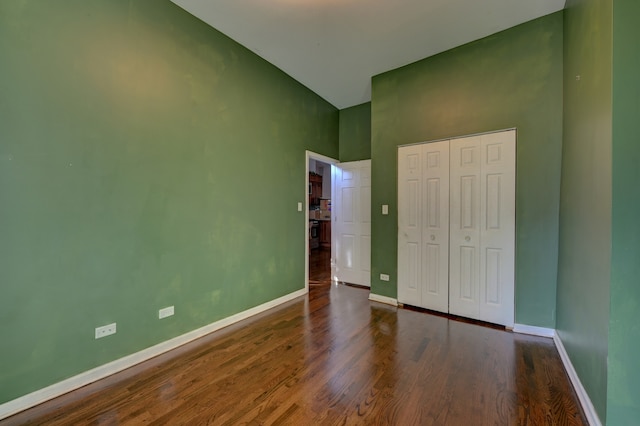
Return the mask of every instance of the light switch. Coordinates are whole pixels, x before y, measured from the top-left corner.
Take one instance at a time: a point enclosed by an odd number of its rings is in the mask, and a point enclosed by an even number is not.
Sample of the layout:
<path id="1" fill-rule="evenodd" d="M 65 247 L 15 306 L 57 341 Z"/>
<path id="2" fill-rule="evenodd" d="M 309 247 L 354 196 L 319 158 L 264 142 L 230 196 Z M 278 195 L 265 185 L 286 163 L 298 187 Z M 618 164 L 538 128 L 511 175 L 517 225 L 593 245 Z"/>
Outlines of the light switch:
<path id="1" fill-rule="evenodd" d="M 388 215 L 388 205 L 382 205 L 382 214 L 384 215 Z"/>

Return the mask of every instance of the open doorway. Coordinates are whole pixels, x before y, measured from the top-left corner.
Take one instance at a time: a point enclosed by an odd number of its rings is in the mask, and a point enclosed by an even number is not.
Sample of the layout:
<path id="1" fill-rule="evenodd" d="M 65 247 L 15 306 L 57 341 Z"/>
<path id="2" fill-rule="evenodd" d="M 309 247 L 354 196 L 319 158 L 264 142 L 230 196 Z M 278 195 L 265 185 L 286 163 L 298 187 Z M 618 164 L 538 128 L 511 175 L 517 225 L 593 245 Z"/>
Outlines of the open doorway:
<path id="1" fill-rule="evenodd" d="M 306 241 L 305 272 L 307 291 L 311 282 L 316 285 L 340 282 L 370 288 L 371 269 L 371 160 L 364 160 L 341 163 L 334 159 L 307 151 L 305 189 L 306 193 L 305 236 Z"/>
<path id="2" fill-rule="evenodd" d="M 333 183 L 332 170 L 336 160 L 308 152 L 307 157 L 307 223 L 308 227 L 307 238 L 307 285 L 329 285 L 331 281 L 332 241 L 332 188 Z"/>

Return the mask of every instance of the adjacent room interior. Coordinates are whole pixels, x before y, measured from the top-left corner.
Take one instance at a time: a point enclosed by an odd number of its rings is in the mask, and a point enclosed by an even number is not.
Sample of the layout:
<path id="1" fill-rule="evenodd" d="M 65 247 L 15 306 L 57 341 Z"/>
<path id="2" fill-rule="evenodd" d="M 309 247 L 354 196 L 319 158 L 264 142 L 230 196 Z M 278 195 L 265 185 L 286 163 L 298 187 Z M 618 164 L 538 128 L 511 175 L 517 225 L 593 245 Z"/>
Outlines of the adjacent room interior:
<path id="1" fill-rule="evenodd" d="M 413 383 L 405 389 L 427 398 L 437 398 L 417 377 L 431 384 L 429 349 L 452 333 L 471 346 L 452 345 L 448 363 L 460 352 L 496 352 L 496 366 L 539 346 L 558 359 L 547 364 L 557 377 L 568 373 L 568 407 L 576 397 L 589 424 L 632 425 L 640 416 L 640 328 L 635 325 L 640 309 L 640 195 L 636 183 L 640 178 L 640 85 L 637 80 L 640 3 L 634 0 L 568 0 L 547 11 L 466 39 L 444 37 L 438 50 L 369 74 L 350 84 L 346 72 L 359 57 L 357 28 L 338 20 L 355 38 L 336 40 L 321 6 L 282 1 L 309 31 L 320 28 L 337 48 L 331 51 L 333 67 L 300 66 L 309 81 L 264 55 L 287 56 L 286 49 L 261 52 L 217 26 L 186 11 L 206 1 L 84 1 L 46 2 L 8 0 L 0 3 L 0 379 L 0 420 L 91 383 L 108 388 L 111 378 L 144 361 L 164 363 L 206 341 L 217 348 L 209 360 L 224 372 L 228 346 L 247 356 L 270 336 L 295 332 L 315 324 L 341 333 L 338 342 L 358 344 L 357 333 L 367 330 L 371 347 L 385 339 L 384 351 L 362 351 L 349 361 L 332 357 L 331 342 L 319 339 L 311 327 L 297 343 L 281 341 L 277 348 L 320 357 L 311 369 L 368 378 L 356 389 L 330 382 L 317 384 L 329 406 L 353 390 L 352 411 L 315 411 L 318 420 L 352 418 L 369 401 L 393 400 L 393 383 Z M 506 331 L 423 312 L 422 299 L 404 298 L 401 225 L 399 152 L 403 147 L 507 130 L 516 131 L 513 213 L 512 266 L 513 285 Z M 404 35 L 407 47 L 422 40 L 407 28 L 421 18 L 402 14 L 399 4 L 380 37 L 365 42 L 379 57 L 393 56 L 392 35 Z M 281 411 L 259 411 L 271 401 L 267 392 L 247 419 L 265 421 L 304 418 L 305 407 L 297 399 Z M 233 368 L 262 365 L 280 375 L 297 365 L 246 358 Z M 409 376 L 385 374 L 399 358 L 415 365 Z M 312 52 L 324 46 L 282 31 L 277 34 Z M 381 11 L 359 2 L 359 18 L 373 20 Z M 457 14 L 482 21 L 490 14 L 506 20 L 497 10 Z M 459 381 L 437 394 L 464 390 L 466 381 Z M 421 244 L 434 244 L 437 234 L 421 234 Z M 402 412 L 392 420 L 423 421 Z M 155 392 L 168 398 L 176 391 L 169 386 Z M 363 374 L 366 365 L 375 365 L 378 376 Z M 274 399 L 295 397 L 281 388 Z M 516 378 L 512 392 L 528 390 Z M 315 308 L 327 311 L 322 318 L 312 316 Z M 321 76 L 340 83 L 328 88 Z M 478 399 L 471 407 L 490 410 Z M 441 417 L 416 410 L 433 421 Z M 254 325 L 253 335 L 240 325 Z M 238 335 L 249 339 L 235 346 Z M 228 413 L 227 422 L 242 420 Z M 434 2 L 434 12 L 446 2 Z"/>

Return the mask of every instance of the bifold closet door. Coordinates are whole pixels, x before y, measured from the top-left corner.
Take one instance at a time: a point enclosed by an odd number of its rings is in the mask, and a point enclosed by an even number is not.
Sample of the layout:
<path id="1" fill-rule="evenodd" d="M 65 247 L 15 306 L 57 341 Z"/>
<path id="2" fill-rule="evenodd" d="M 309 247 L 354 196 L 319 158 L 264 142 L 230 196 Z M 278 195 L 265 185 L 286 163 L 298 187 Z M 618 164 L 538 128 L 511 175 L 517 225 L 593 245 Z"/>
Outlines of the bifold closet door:
<path id="1" fill-rule="evenodd" d="M 450 146 L 451 161 L 450 166 L 450 259 L 449 307 L 450 313 L 489 322 L 512 326 L 514 322 L 515 199 L 515 131 L 509 131 L 452 140 Z"/>
<path id="2" fill-rule="evenodd" d="M 422 293 L 421 284 L 422 275 L 421 254 L 422 237 L 421 230 L 421 222 L 422 162 L 422 145 L 413 145 L 399 148 L 398 153 L 398 278 L 398 302 L 421 306 Z"/>
<path id="3" fill-rule="evenodd" d="M 480 318 L 484 321 L 510 326 L 514 326 L 515 300 L 515 218 L 516 164 L 516 131 L 511 131 L 482 135 L 481 146 L 482 176 L 480 219 L 481 223 L 480 282 Z"/>
<path id="4" fill-rule="evenodd" d="M 449 282 L 449 141 L 444 141 L 399 148 L 398 164 L 399 170 L 399 190 L 398 281 L 398 300 L 403 303 L 448 313 Z"/>
<path id="5" fill-rule="evenodd" d="M 451 157 L 450 168 L 450 281 L 449 285 L 450 297 L 449 309 L 450 313 L 479 320 L 480 243 L 480 192 L 481 166 L 480 162 L 481 140 L 480 136 L 471 137 L 452 140 L 450 144 L 450 153 Z"/>
<path id="6" fill-rule="evenodd" d="M 512 326 L 514 322 L 515 202 L 515 174 L 516 134 L 514 130 L 432 143 L 400 147 L 398 153 L 398 302 L 489 322 Z"/>

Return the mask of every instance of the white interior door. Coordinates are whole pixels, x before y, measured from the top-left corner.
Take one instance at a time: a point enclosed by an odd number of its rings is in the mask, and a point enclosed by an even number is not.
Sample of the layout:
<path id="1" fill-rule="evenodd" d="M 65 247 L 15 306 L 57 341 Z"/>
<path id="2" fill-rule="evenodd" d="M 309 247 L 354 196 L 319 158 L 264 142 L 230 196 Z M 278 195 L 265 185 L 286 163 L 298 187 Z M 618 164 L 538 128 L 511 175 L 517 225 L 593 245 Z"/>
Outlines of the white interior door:
<path id="1" fill-rule="evenodd" d="M 515 130 L 482 136 L 481 143 L 482 174 L 480 220 L 481 225 L 480 260 L 480 300 L 479 307 L 481 320 L 513 327 L 514 321 L 515 253 L 515 189 L 516 137 Z"/>
<path id="2" fill-rule="evenodd" d="M 422 175 L 422 146 L 418 145 L 399 147 L 398 152 L 398 282 L 398 301 L 404 303 L 416 306 L 422 306 L 422 291 L 421 287 L 422 273 L 421 253 L 422 245 L 422 217 L 421 213 Z"/>
<path id="3" fill-rule="evenodd" d="M 514 130 L 466 138 L 451 140 L 451 164 L 450 269 L 450 313 L 489 322 L 512 326 L 514 322 L 515 258 L 515 190 L 516 134 Z"/>
<path id="4" fill-rule="evenodd" d="M 334 164 L 335 186 L 332 202 L 332 215 L 333 219 L 332 234 L 333 253 L 335 257 L 332 263 L 332 276 L 339 281 L 371 287 L 370 286 L 371 222 L 371 160 Z"/>
<path id="5" fill-rule="evenodd" d="M 422 175 L 422 300 L 421 307 L 442 312 L 448 312 L 449 304 L 449 170 L 449 141 L 430 143 L 422 145 L 423 170 Z"/>
<path id="6" fill-rule="evenodd" d="M 480 255 L 480 210 L 481 136 L 450 140 L 450 258 L 449 309 L 450 313 L 479 320 Z"/>
<path id="7" fill-rule="evenodd" d="M 401 147 L 398 151 L 398 168 L 399 172 L 398 189 L 399 216 L 398 251 L 398 300 L 403 303 L 448 313 L 449 284 L 449 141 Z"/>

